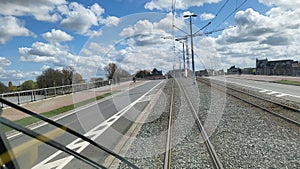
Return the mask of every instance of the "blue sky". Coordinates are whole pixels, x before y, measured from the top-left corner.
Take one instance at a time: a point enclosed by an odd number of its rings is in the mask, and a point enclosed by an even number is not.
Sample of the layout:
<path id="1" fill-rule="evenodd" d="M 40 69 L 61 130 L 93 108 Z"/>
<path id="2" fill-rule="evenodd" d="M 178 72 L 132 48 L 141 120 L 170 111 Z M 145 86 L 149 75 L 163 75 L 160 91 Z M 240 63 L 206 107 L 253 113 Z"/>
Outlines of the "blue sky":
<path id="1" fill-rule="evenodd" d="M 300 53 L 298 49 L 300 41 L 300 12 L 299 8 L 300 2 L 289 0 L 248 0 L 232 15 L 224 21 L 226 17 L 244 2 L 244 0 L 229 0 L 219 14 L 215 16 L 218 10 L 225 4 L 226 0 L 176 0 L 175 7 L 175 16 L 171 12 L 172 0 L 102 0 L 98 1 L 88 0 L 67 1 L 63 0 L 0 0 L 0 81 L 6 84 L 11 80 L 16 85 L 26 80 L 33 80 L 47 68 L 61 69 L 66 66 L 71 65 L 86 79 L 103 74 L 103 67 L 110 62 L 116 62 L 118 66 L 133 73 L 141 69 L 151 69 L 155 67 L 166 72 L 174 66 L 179 68 L 179 58 L 181 50 L 181 44 L 174 42 L 174 38 L 186 35 L 177 29 L 172 29 L 172 17 L 176 27 L 188 32 L 188 20 L 184 20 L 182 16 L 188 13 L 193 13 L 199 15 L 193 19 L 193 30 L 196 31 L 213 19 L 212 23 L 203 32 L 207 32 L 236 25 L 235 27 L 215 32 L 209 36 L 194 37 L 195 53 L 195 61 L 196 69 L 210 68 L 225 69 L 233 65 L 240 67 L 254 67 L 256 58 L 268 58 L 272 60 L 283 59 L 289 59 L 300 60 Z M 171 39 L 161 39 L 162 35 L 172 37 Z"/>

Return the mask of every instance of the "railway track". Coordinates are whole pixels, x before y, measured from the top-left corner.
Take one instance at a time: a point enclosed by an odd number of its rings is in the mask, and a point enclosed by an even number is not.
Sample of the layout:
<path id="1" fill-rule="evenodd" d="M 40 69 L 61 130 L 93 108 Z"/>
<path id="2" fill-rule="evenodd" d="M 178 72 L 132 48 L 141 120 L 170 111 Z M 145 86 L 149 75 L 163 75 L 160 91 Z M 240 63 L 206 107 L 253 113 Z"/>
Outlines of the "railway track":
<path id="1" fill-rule="evenodd" d="M 174 108 L 174 98 L 175 86 L 175 82 L 174 79 L 172 83 L 171 96 L 171 101 L 169 111 L 168 128 L 166 142 L 164 165 L 164 169 L 168 169 L 171 168 L 171 159 L 172 137 L 172 128 L 173 124 Z"/>
<path id="2" fill-rule="evenodd" d="M 165 156 L 164 165 L 164 169 L 167 169 L 172 168 L 172 164 L 171 166 L 172 160 L 171 156 L 172 152 L 172 130 L 174 111 L 174 103 L 175 105 L 174 94 L 175 90 L 174 89 L 175 85 L 175 81 L 177 83 L 185 98 L 192 114 L 197 125 L 197 130 L 199 130 L 201 136 L 204 141 L 204 144 L 208 152 L 210 157 L 213 164 L 213 168 L 220 169 L 224 168 L 223 167 L 213 146 L 198 116 L 198 113 L 195 108 L 187 92 L 181 83 L 179 78 L 179 80 L 173 80 L 172 86 L 171 101 L 169 112 L 168 132 L 167 136 Z M 190 152 L 186 152 L 184 153 L 188 153 Z"/>
<path id="3" fill-rule="evenodd" d="M 228 85 L 226 87 L 226 91 L 225 91 L 220 88 L 224 88 L 224 84 L 217 83 L 216 81 L 212 80 L 211 79 L 208 83 L 208 79 L 198 79 L 199 82 L 204 83 L 212 87 L 211 83 L 213 83 L 215 88 L 233 97 L 243 101 L 253 106 L 263 110 L 284 120 L 295 125 L 300 126 L 300 110 L 294 107 L 287 105 L 256 95 L 241 90 Z"/>

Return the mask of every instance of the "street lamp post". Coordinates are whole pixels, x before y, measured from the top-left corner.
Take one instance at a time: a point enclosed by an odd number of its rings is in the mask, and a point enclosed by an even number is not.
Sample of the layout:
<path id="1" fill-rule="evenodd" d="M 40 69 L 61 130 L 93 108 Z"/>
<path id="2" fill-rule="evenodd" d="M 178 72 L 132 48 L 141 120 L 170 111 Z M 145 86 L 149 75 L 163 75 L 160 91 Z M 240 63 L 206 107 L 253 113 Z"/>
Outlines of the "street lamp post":
<path id="1" fill-rule="evenodd" d="M 189 69 L 189 65 L 188 50 L 188 46 L 186 46 L 186 50 L 185 47 L 185 45 L 189 45 L 188 44 L 188 36 L 186 36 L 182 38 L 178 38 L 174 40 L 181 42 L 179 43 L 182 43 L 183 53 L 183 60 L 184 70 L 183 68 L 184 72 L 184 77 L 187 77 L 188 73 L 187 69 Z M 187 57 L 186 59 L 185 52 L 187 52 Z M 185 41 L 182 41 L 183 40 Z"/>
<path id="2" fill-rule="evenodd" d="M 179 42 L 182 43 L 183 51 L 183 65 L 184 69 L 183 67 L 184 72 L 184 74 L 186 69 L 185 64 L 185 51 L 184 44 L 185 46 L 184 42 Z M 181 70 L 180 69 L 180 71 L 181 71 Z"/>
<path id="3" fill-rule="evenodd" d="M 190 32 L 191 46 L 192 63 L 193 78 L 194 77 L 195 79 L 195 72 L 194 57 L 193 42 L 192 23 L 192 19 L 190 18 L 198 16 L 195 14 L 190 14 L 188 15 L 184 15 L 185 18 L 189 17 L 190 21 Z"/>
<path id="4" fill-rule="evenodd" d="M 179 43 L 182 43 L 182 48 L 183 58 L 183 62 L 184 70 L 183 68 L 184 72 L 184 77 L 187 77 L 186 63 L 185 54 L 185 44 L 186 46 L 188 42 L 187 41 L 187 36 L 183 37 L 185 38 L 179 38 L 174 40 L 181 42 Z M 185 40 L 186 41 L 181 41 L 181 40 Z M 189 63 L 188 61 L 187 65 Z M 186 50 L 188 50 L 187 48 Z"/>

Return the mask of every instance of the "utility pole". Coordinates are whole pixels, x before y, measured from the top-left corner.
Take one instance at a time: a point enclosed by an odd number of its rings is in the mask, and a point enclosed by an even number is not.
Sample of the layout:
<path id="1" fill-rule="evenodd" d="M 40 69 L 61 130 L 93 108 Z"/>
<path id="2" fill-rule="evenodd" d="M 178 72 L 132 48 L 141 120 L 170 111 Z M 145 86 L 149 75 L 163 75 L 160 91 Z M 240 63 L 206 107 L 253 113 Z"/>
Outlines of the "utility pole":
<path id="1" fill-rule="evenodd" d="M 182 48 L 183 52 L 182 50 L 183 56 L 183 62 L 184 70 L 183 68 L 184 72 L 184 76 L 187 77 L 187 69 L 188 68 L 189 70 L 189 59 L 188 54 L 189 56 L 188 49 L 188 44 L 187 40 L 188 40 L 187 36 L 186 36 L 182 38 L 178 38 L 174 40 L 177 41 L 178 41 L 183 44 L 182 45 L 183 50 Z M 188 57 L 186 59 L 185 57 L 185 52 L 187 52 L 186 56 Z M 185 48 L 185 44 L 186 46 L 186 51 Z M 187 64 L 187 68 L 186 67 L 186 62 Z M 185 40 L 183 41 L 180 40 Z"/>
<path id="2" fill-rule="evenodd" d="M 190 32 L 191 46 L 192 63 L 193 78 L 195 78 L 195 72 L 194 57 L 193 42 L 192 23 L 192 17 L 196 17 L 198 15 L 194 14 L 190 14 L 188 15 L 184 15 L 185 18 L 189 17 L 190 21 Z"/>
<path id="3" fill-rule="evenodd" d="M 183 69 L 185 74 L 186 69 L 185 64 L 185 49 L 184 44 L 185 46 L 184 42 L 179 42 L 182 43 L 183 53 L 182 51 L 183 55 L 183 66 L 184 68 Z M 180 71 L 181 71 L 181 70 L 180 69 Z M 185 75 L 184 74 L 184 76 L 185 76 Z"/>

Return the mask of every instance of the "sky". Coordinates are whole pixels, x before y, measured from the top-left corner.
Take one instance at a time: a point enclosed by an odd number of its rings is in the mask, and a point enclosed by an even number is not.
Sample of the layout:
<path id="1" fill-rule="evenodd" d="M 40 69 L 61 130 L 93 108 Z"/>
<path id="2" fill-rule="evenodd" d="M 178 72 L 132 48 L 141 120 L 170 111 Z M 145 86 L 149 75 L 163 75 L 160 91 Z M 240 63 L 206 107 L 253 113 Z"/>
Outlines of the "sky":
<path id="1" fill-rule="evenodd" d="M 289 59 L 300 61 L 300 1 L 290 0 L 180 0 L 79 0 L 75 1 L 59 0 L 0 0 L 0 81 L 6 84 L 10 81 L 18 85 L 26 80 L 35 80 L 46 68 L 61 69 L 67 66 L 71 66 L 87 80 L 93 77 L 105 76 L 104 66 L 110 63 L 116 63 L 118 67 L 126 70 L 133 74 L 139 70 L 156 68 L 166 73 L 169 69 L 182 67 L 182 44 L 173 39 L 186 37 L 190 34 L 189 19 L 182 16 L 195 13 L 197 17 L 191 18 L 193 33 L 197 33 L 193 38 L 194 53 L 196 70 L 207 68 L 220 69 L 226 69 L 234 65 L 242 68 L 255 67 L 255 58 L 262 59 L 266 58 L 270 60 Z M 190 53 L 191 46 L 189 37 L 186 43 Z"/>

